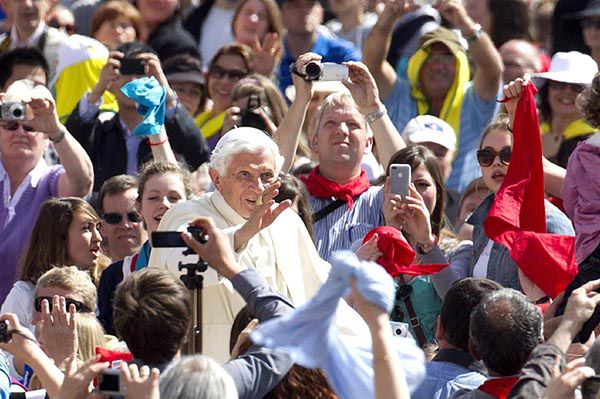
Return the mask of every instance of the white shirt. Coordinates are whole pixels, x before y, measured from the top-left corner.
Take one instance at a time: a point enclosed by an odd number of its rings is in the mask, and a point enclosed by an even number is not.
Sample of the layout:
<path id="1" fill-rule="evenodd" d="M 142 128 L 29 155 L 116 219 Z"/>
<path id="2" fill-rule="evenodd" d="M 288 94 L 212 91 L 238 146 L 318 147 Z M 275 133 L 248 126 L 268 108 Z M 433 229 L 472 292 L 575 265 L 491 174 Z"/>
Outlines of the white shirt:
<path id="1" fill-rule="evenodd" d="M 489 239 L 486 245 L 482 251 L 478 260 L 474 266 L 473 273 L 473 277 L 483 279 L 487 277 L 488 266 L 494 242 Z"/>
<path id="2" fill-rule="evenodd" d="M 214 5 L 210 9 L 203 24 L 199 44 L 199 50 L 203 64 L 207 69 L 212 59 L 221 47 L 235 41 L 232 31 L 231 25 L 235 9 L 224 9 Z"/>
<path id="3" fill-rule="evenodd" d="M 46 27 L 45 22 L 40 22 L 38 26 L 34 32 L 27 40 L 23 41 L 19 39 L 16 27 L 14 23 L 11 29 L 10 38 L 10 44 L 9 49 L 13 50 L 11 49 L 26 47 L 37 47 L 39 39 L 40 39 Z"/>

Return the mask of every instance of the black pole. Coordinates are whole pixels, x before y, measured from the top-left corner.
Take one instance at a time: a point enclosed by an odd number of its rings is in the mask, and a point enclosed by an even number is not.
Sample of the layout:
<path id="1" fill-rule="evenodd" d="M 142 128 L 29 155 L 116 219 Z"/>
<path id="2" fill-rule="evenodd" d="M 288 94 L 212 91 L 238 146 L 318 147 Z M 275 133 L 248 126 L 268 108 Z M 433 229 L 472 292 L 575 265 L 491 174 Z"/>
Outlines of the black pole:
<path id="1" fill-rule="evenodd" d="M 202 273 L 206 271 L 209 265 L 200 257 L 197 263 L 185 263 L 179 262 L 178 267 L 179 271 L 187 271 L 179 277 L 190 292 L 193 306 L 192 323 L 186 351 L 188 354 L 202 353 L 202 301 L 203 277 Z M 196 253 L 187 248 L 183 253 L 183 255 L 195 254 Z"/>

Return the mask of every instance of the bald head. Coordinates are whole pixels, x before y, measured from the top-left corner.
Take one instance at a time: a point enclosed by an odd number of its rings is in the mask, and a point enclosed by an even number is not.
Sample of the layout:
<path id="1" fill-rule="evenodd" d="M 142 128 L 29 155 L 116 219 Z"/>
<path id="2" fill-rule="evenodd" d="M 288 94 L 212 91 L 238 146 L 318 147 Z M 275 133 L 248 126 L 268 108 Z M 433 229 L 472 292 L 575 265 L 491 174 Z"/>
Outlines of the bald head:
<path id="1" fill-rule="evenodd" d="M 540 72 L 541 68 L 540 53 L 539 49 L 526 40 L 514 39 L 508 41 L 501 46 L 499 50 L 504 66 L 503 80 L 505 84 L 517 78 L 523 77 L 525 73 L 530 73 Z"/>

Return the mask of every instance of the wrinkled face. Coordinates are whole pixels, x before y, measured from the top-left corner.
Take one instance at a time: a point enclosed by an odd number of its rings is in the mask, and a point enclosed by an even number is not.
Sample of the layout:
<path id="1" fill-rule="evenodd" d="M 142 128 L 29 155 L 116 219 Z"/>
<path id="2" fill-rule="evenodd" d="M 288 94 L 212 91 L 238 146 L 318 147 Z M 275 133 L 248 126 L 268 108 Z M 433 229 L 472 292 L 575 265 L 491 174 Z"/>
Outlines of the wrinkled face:
<path id="1" fill-rule="evenodd" d="M 501 162 L 500 157 L 496 156 L 493 162 L 490 166 L 481 166 L 481 170 L 484 181 L 487 187 L 494 193 L 498 192 L 504 180 L 508 167 L 508 166 Z M 480 149 L 489 149 L 497 153 L 506 147 L 512 147 L 512 141 L 510 133 L 506 130 L 502 129 L 498 129 L 490 132 L 485 138 Z"/>
<path id="2" fill-rule="evenodd" d="M 209 70 L 207 82 L 209 97 L 213 100 L 215 112 L 220 112 L 229 107 L 231 92 L 241 78 L 249 73 L 242 57 L 232 54 L 224 54 L 213 62 Z"/>
<path id="3" fill-rule="evenodd" d="M 510 45 L 502 46 L 499 50 L 504 65 L 503 80 L 505 85 L 518 78 L 522 78 L 525 73 L 536 73 L 535 60 L 530 59 L 532 57 L 526 50 L 526 48 Z"/>
<path id="4" fill-rule="evenodd" d="M 139 248 L 146 236 L 143 227 L 140 216 L 138 222 L 132 222 L 128 217 L 129 214 L 138 214 L 136 207 L 137 189 L 131 188 L 123 192 L 113 195 L 108 195 L 103 198 L 103 208 L 105 214 L 120 214 L 121 218 L 120 222 L 116 224 L 110 224 L 105 220 L 103 220 L 101 230 L 108 243 L 109 252 L 114 261 L 124 258 L 126 256 L 133 255 Z"/>
<path id="5" fill-rule="evenodd" d="M 146 181 L 142 195 L 140 209 L 149 235 L 153 232 L 157 230 L 160 222 L 165 213 L 174 205 L 187 200 L 185 186 L 179 175 L 172 173 L 156 174 Z"/>
<path id="6" fill-rule="evenodd" d="M 26 123 L 15 122 L 9 121 L 0 121 L 0 155 L 2 159 L 14 161 L 29 165 L 38 162 L 41 158 L 45 148 L 48 144 L 48 140 L 44 134 L 37 132 L 31 132 L 27 130 L 31 127 Z"/>
<path id="7" fill-rule="evenodd" d="M 367 146 L 371 144 L 371 139 L 367 137 L 366 127 L 364 118 L 355 106 L 343 104 L 335 104 L 328 107 L 323 113 L 317 135 L 312 139 L 312 146 L 313 152 L 317 155 L 319 163 L 322 168 L 331 165 L 343 163 L 346 164 L 350 163 L 354 166 L 360 164 L 363 155 Z"/>
<path id="8" fill-rule="evenodd" d="M 209 171 L 211 178 L 216 188 L 223 196 L 226 202 L 239 214 L 244 218 L 248 218 L 256 206 L 256 202 L 266 188 L 275 182 L 277 174 L 274 154 L 270 151 L 260 153 L 246 152 L 241 152 L 232 156 L 229 161 L 226 172 L 224 176 L 220 176 L 216 170 L 211 168 Z"/>
<path id="9" fill-rule="evenodd" d="M 135 29 L 132 23 L 128 19 L 123 16 L 120 16 L 113 20 L 107 20 L 102 23 L 96 32 L 93 33 L 94 38 L 104 44 L 110 50 L 114 50 L 121 45 L 135 41 L 137 37 Z"/>
<path id="10" fill-rule="evenodd" d="M 584 89 L 584 85 L 569 84 L 553 81 L 548 81 L 548 99 L 553 116 L 568 116 L 576 119 L 580 116 L 576 104 L 578 94 Z"/>
<path id="11" fill-rule="evenodd" d="M 138 0 L 137 3 L 138 8 L 145 22 L 151 24 L 160 24 L 172 16 L 177 8 L 179 0 Z"/>
<path id="12" fill-rule="evenodd" d="M 420 83 L 423 93 L 429 98 L 444 98 L 454 81 L 456 72 L 456 58 L 446 46 L 440 43 L 435 43 L 429 47 L 429 55 L 423 64 L 420 70 Z"/>
<path id="13" fill-rule="evenodd" d="M 304 34 L 313 33 L 321 22 L 323 17 L 323 9 L 317 1 L 313 0 L 286 0 L 281 6 L 282 21 L 286 29 L 293 34 Z"/>
<path id="14" fill-rule="evenodd" d="M 100 222 L 91 215 L 85 212 L 78 211 L 74 215 L 73 219 L 69 227 L 67 237 L 67 248 L 68 260 L 83 270 L 91 270 L 96 267 L 101 251 L 101 246 L 102 238 L 99 231 L 100 226 Z"/>
<path id="15" fill-rule="evenodd" d="M 54 287 L 42 287 L 37 290 L 36 297 L 49 297 L 51 298 L 56 295 L 65 297 L 66 298 L 84 303 L 84 299 L 81 293 L 73 291 L 66 290 L 62 288 Z M 34 307 L 32 318 L 32 322 L 36 327 L 36 335 L 39 335 L 41 332 L 40 325 L 41 327 L 42 313 L 38 312 Z M 50 300 L 49 305 L 50 310 L 52 310 L 52 304 Z"/>
<path id="16" fill-rule="evenodd" d="M 267 32 L 268 28 L 268 12 L 263 2 L 259 0 L 247 0 L 242 6 L 238 15 L 233 24 L 234 36 L 238 42 L 251 46 L 256 38 L 262 40 Z"/>
<path id="17" fill-rule="evenodd" d="M 47 0 L 7 0 L 7 5 L 9 12 L 9 14 L 13 16 L 17 30 L 34 30 L 45 17 L 50 7 L 50 2 Z"/>
<path id="18" fill-rule="evenodd" d="M 425 165 L 421 164 L 416 168 L 411 171 L 411 181 L 423 198 L 425 205 L 431 214 L 434 210 L 437 203 L 437 188 L 434 180 Z"/>

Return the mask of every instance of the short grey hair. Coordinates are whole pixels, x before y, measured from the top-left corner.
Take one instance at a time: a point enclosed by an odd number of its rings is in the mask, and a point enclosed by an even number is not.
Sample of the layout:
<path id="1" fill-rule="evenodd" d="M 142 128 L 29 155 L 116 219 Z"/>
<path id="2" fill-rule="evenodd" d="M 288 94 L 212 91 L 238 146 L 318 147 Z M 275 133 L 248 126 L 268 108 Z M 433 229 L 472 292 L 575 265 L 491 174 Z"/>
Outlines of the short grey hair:
<path id="1" fill-rule="evenodd" d="M 159 383 L 160 395 L 161 398 L 177 399 L 238 399 L 238 394 L 234 382 L 230 375 L 217 363 L 209 357 L 202 355 L 192 355 L 190 356 L 184 356 L 172 363 L 160 377 Z"/>
<path id="2" fill-rule="evenodd" d="M 317 136 L 319 132 L 323 116 L 326 110 L 333 106 L 338 105 L 349 105 L 355 107 L 364 118 L 364 116 L 358 107 L 351 94 L 344 92 L 334 92 L 327 96 L 323 101 L 316 115 L 316 125 L 315 136 Z"/>
<path id="3" fill-rule="evenodd" d="M 279 148 L 273 139 L 264 132 L 258 129 L 249 127 L 240 127 L 229 131 L 220 139 L 213 151 L 210 158 L 210 167 L 216 170 L 220 176 L 225 176 L 230 161 L 233 156 L 243 152 L 247 152 L 261 154 L 267 152 L 271 152 L 275 160 L 275 175 L 278 175 L 283 165 L 284 158 L 280 153 Z"/>

